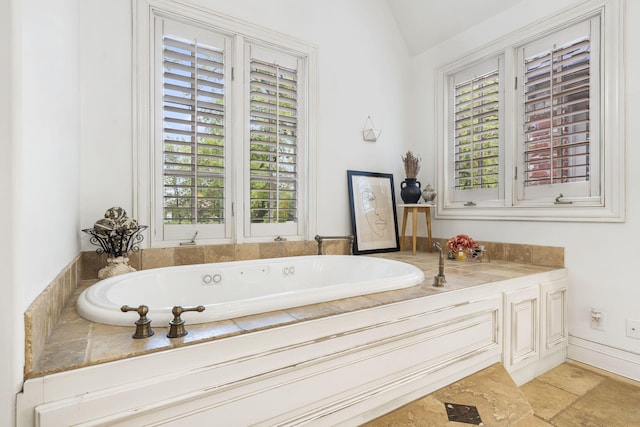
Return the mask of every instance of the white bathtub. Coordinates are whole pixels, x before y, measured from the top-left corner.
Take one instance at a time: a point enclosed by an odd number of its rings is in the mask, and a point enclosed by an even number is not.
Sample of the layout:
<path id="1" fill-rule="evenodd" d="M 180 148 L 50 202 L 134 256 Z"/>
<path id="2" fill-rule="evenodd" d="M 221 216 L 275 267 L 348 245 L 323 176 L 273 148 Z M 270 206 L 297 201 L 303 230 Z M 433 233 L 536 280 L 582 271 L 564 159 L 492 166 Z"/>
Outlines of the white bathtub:
<path id="1" fill-rule="evenodd" d="M 173 318 L 171 311 L 173 306 L 179 305 L 184 308 L 201 305 L 205 306 L 205 312 L 186 312 L 181 315 L 187 324 L 203 323 L 378 292 L 414 286 L 425 279 L 421 270 L 409 264 L 392 260 L 363 256 L 321 255 L 255 260 L 168 267 L 139 271 L 109 278 L 92 285 L 78 297 L 77 309 L 81 316 L 91 321 L 113 325 L 130 326 L 139 318 L 136 312 L 123 313 L 119 308 L 123 305 L 134 307 L 146 304 L 149 308 L 148 316 L 153 322 L 153 326 L 165 326 Z"/>

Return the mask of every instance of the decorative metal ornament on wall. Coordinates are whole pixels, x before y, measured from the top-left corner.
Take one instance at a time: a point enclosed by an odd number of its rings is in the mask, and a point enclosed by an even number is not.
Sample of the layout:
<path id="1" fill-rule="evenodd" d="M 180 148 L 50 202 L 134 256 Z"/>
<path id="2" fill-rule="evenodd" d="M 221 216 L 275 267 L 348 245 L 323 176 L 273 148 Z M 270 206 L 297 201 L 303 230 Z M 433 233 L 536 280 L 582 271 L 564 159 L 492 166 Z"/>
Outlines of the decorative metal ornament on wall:
<path id="1" fill-rule="evenodd" d="M 103 218 L 97 220 L 92 228 L 83 229 L 82 231 L 91 236 L 90 241 L 91 244 L 98 246 L 97 253 L 100 254 L 104 253 L 108 255 L 107 262 L 109 264 L 98 272 L 98 277 L 102 279 L 129 272 L 137 271 L 129 263 L 128 253 L 139 251 L 139 244 L 145 239 L 141 233 L 149 226 L 138 224 L 137 220 L 128 217 L 125 210 L 120 207 L 112 207 L 106 211 Z"/>

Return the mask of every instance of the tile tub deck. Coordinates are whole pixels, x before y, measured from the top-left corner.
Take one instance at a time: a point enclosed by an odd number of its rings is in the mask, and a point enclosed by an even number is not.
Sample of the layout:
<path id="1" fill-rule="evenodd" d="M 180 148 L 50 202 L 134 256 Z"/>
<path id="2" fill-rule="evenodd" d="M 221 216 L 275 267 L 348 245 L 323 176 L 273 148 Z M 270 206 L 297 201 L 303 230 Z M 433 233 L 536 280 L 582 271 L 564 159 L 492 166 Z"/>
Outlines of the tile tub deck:
<path id="1" fill-rule="evenodd" d="M 82 280 L 47 340 L 43 352 L 34 360 L 33 369 L 25 373 L 25 378 L 35 378 L 50 374 L 205 342 L 354 311 L 475 286 L 549 271 L 557 268 L 502 261 L 483 263 L 445 260 L 446 285 L 440 289 L 432 286 L 433 278 L 438 272 L 438 254 L 420 252 L 415 256 L 408 252 L 392 252 L 372 255 L 413 264 L 424 271 L 425 281 L 418 285 L 403 289 L 366 295 L 209 323 L 185 326 L 189 333 L 183 337 L 171 339 L 167 338 L 168 325 L 151 324 L 155 333 L 152 337 L 144 339 L 133 339 L 134 325 L 127 327 L 105 325 L 87 321 L 78 314 L 75 308 L 75 302 L 79 294 L 97 280 Z"/>

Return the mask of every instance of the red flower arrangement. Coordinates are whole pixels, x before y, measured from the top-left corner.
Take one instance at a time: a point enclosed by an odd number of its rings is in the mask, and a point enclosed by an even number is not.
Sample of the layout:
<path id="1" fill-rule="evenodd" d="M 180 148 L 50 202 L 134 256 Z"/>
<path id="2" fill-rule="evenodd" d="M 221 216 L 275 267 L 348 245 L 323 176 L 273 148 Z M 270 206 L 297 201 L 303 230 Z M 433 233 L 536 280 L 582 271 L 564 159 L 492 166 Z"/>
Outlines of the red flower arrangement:
<path id="1" fill-rule="evenodd" d="M 474 239 L 467 235 L 463 234 L 459 234 L 454 237 L 450 238 L 447 243 L 447 248 L 448 246 L 449 251 L 455 252 L 462 251 L 467 251 L 468 249 L 477 248 L 479 245 Z"/>

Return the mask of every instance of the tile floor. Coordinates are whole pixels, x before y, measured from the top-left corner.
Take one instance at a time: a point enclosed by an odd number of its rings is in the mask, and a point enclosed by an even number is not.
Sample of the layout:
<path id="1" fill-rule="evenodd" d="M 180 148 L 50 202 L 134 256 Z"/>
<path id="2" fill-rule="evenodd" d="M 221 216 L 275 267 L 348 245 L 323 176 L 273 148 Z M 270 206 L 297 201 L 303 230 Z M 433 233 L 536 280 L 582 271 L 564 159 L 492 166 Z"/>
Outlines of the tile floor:
<path id="1" fill-rule="evenodd" d="M 640 383 L 597 370 L 579 363 L 569 362 L 559 366 L 518 388 L 501 364 L 494 365 L 365 424 L 366 427 L 429 427 L 474 425 L 528 427 L 544 426 L 571 427 L 640 427 Z M 477 409 L 479 419 L 474 415 L 473 408 Z M 464 405 L 457 408 L 453 404 Z"/>

